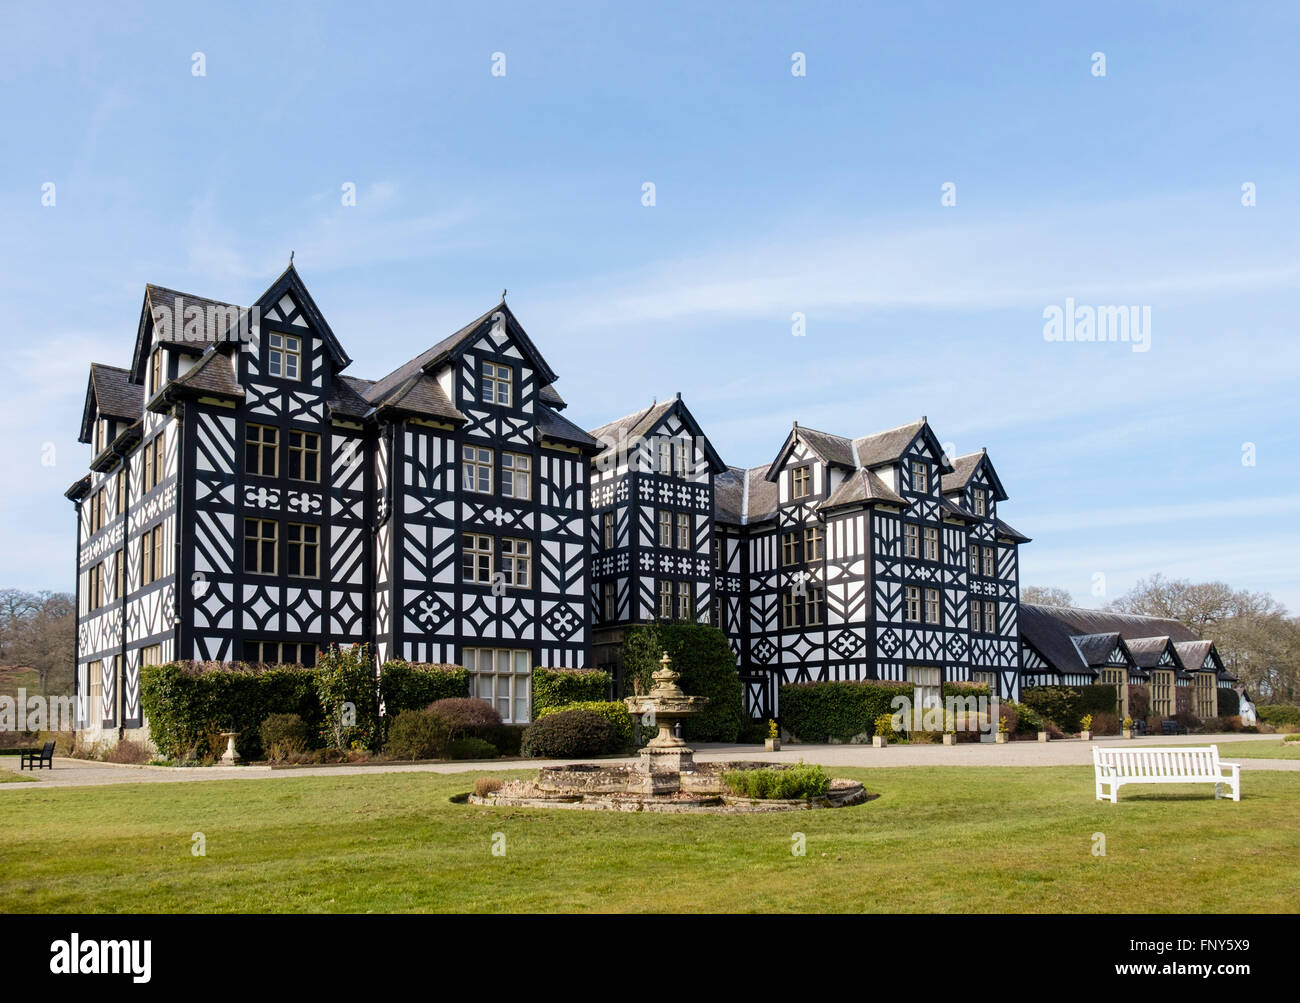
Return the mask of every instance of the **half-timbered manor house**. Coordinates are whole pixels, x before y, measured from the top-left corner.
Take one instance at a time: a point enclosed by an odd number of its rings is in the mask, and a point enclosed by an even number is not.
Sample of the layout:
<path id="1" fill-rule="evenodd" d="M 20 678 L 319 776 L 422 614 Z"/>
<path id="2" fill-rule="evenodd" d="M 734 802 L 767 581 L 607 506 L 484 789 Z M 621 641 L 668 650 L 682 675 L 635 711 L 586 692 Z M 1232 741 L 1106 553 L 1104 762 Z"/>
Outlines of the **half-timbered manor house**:
<path id="1" fill-rule="evenodd" d="M 1019 604 L 1019 546 L 1028 541 L 998 515 L 1008 496 L 986 451 L 948 459 L 926 419 L 854 438 L 793 426 L 770 463 L 749 470 L 726 465 L 679 394 L 587 432 L 565 418 L 556 375 L 504 300 L 388 375 L 372 381 L 344 373 L 352 361 L 291 265 L 252 306 L 244 307 L 147 285 L 129 368 L 91 365 L 79 440 L 92 446 L 89 471 L 66 492 L 77 506 L 76 707 L 82 729 L 104 737 L 142 727 L 140 667 L 173 659 L 312 663 L 320 646 L 369 642 L 378 657 L 464 664 L 476 694 L 494 702 L 506 721 L 529 721 L 532 666 L 603 666 L 619 672 L 617 649 L 627 626 L 666 618 L 715 623 L 736 651 L 751 714 L 772 715 L 780 682 L 819 679 L 909 679 L 930 699 L 945 680 L 980 680 L 1008 698 L 1029 682 L 1137 680 L 1171 688 L 1225 678 L 1212 647 L 1171 628 L 1085 622 Z"/>

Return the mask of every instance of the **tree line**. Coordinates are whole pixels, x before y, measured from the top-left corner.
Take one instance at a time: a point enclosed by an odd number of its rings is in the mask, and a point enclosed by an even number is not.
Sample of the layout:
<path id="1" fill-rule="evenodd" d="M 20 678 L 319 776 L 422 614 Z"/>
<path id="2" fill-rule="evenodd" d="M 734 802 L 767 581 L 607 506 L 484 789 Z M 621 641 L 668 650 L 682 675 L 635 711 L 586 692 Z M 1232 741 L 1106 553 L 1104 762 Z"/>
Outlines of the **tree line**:
<path id="1" fill-rule="evenodd" d="M 1143 615 L 1175 620 L 1204 639 L 1213 640 L 1225 668 L 1234 673 L 1252 696 L 1266 702 L 1293 703 L 1300 701 L 1300 618 L 1289 616 L 1285 607 L 1267 593 L 1234 588 L 1222 582 L 1195 582 L 1185 579 L 1170 579 L 1155 573 L 1103 607 L 1108 611 Z M 1022 590 L 1022 602 L 1063 606 L 1073 605 L 1071 593 L 1061 588 L 1031 586 Z"/>

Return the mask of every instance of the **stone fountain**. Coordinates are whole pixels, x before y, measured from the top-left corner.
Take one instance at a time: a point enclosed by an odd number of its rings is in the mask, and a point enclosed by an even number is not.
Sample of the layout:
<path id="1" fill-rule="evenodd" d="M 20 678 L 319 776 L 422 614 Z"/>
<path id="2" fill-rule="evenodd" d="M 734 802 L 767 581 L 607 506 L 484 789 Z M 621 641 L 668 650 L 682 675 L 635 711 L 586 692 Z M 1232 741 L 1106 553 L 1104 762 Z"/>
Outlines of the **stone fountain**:
<path id="1" fill-rule="evenodd" d="M 676 734 L 675 727 L 678 722 L 701 712 L 709 700 L 705 697 L 687 696 L 677 683 L 681 675 L 671 668 L 671 660 L 665 650 L 660 660 L 660 668 L 652 674 L 653 686 L 648 695 L 628 697 L 623 701 L 633 715 L 641 715 L 644 722 L 658 727 L 658 734 L 639 752 L 639 762 L 627 781 L 629 791 L 649 795 L 673 794 L 681 790 L 681 775 L 696 773 L 692 751 Z"/>
<path id="2" fill-rule="evenodd" d="M 694 762 L 693 751 L 674 733 L 678 723 L 701 712 L 709 702 L 708 698 L 684 694 L 666 651 L 652 676 L 653 686 L 648 694 L 624 698 L 628 712 L 657 727 L 657 732 L 632 765 L 621 759 L 597 763 L 571 763 L 541 767 L 535 780 L 510 780 L 488 793 L 460 795 L 461 800 L 478 805 L 573 808 L 633 811 L 746 813 L 834 807 L 863 803 L 870 797 L 859 782 L 832 778 L 830 790 L 824 797 L 785 801 L 754 801 L 732 795 L 723 780 L 723 772 L 763 768 L 783 770 L 788 764 L 757 761 Z"/>

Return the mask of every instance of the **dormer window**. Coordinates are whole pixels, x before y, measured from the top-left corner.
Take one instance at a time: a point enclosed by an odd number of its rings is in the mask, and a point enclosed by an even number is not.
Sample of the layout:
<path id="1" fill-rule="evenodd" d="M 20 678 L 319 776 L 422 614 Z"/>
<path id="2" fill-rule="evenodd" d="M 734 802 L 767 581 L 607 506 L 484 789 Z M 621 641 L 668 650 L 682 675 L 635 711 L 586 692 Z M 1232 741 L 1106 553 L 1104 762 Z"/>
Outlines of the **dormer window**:
<path id="1" fill-rule="evenodd" d="M 912 483 L 912 489 L 918 493 L 928 493 L 928 467 L 924 462 L 917 460 L 911 461 Z"/>
<path id="2" fill-rule="evenodd" d="M 502 406 L 511 406 L 512 367 L 485 362 L 483 368 L 481 398 L 483 402 L 495 404 Z"/>
<path id="3" fill-rule="evenodd" d="M 269 375 L 286 379 L 299 380 L 301 370 L 301 339 L 296 336 L 270 332 L 268 340 L 268 369 Z"/>
<path id="4" fill-rule="evenodd" d="M 810 467 L 804 466 L 791 470 L 791 498 L 796 499 L 806 498 L 810 493 Z"/>
<path id="5" fill-rule="evenodd" d="M 975 514 L 979 516 L 983 516 L 987 515 L 987 504 L 985 490 L 977 487 L 973 489 L 973 509 Z"/>
<path id="6" fill-rule="evenodd" d="M 692 444 L 689 438 L 677 441 L 677 455 L 676 472 L 681 478 L 689 477 L 693 472 L 693 455 Z"/>

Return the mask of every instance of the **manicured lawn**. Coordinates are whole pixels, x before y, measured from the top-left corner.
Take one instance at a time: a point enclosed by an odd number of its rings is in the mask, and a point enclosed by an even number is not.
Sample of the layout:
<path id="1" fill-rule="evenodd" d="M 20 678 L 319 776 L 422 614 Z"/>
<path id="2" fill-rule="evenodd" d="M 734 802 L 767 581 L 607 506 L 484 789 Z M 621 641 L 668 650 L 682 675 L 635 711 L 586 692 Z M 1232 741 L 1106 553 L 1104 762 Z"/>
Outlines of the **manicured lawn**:
<path id="1" fill-rule="evenodd" d="M 31 777 L 18 773 L 12 772 L 6 769 L 0 769 L 0 783 L 5 783 L 26 782 L 34 780 L 36 777 Z"/>
<path id="2" fill-rule="evenodd" d="M 1187 744 L 1217 745 L 1222 759 L 1230 761 L 1244 758 L 1255 759 L 1300 759 L 1300 742 L 1285 743 L 1281 736 L 1275 741 L 1219 741 L 1213 737 L 1207 737 L 1206 742 Z"/>
<path id="3" fill-rule="evenodd" d="M 862 780 L 881 797 L 854 808 L 757 816 L 684 816 L 479 807 L 449 803 L 449 796 L 469 789 L 472 775 L 405 774 L 129 785 L 83 789 L 8 791 L 0 801 L 0 910 L 17 911 L 837 911 L 1171 911 L 1293 911 L 1300 870 L 1300 772 L 1254 772 L 1243 777 L 1243 801 L 1214 800 L 1210 786 L 1124 788 L 1119 805 L 1094 802 L 1092 768 L 912 768 L 832 771 Z M 206 857 L 191 855 L 193 833 L 206 835 Z M 806 857 L 790 853 L 795 833 L 806 834 Z M 1106 835 L 1106 856 L 1093 856 L 1094 832 Z M 492 856 L 493 833 L 504 833 L 506 855 Z"/>

